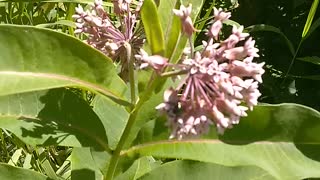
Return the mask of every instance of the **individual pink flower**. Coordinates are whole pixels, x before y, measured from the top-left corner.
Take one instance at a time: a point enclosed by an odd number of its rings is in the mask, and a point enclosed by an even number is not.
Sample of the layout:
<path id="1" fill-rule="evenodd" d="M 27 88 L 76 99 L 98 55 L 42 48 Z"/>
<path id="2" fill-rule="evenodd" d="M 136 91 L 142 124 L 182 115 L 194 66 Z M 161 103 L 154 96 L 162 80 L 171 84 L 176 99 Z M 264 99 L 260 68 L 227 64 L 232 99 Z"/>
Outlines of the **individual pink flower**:
<path id="1" fill-rule="evenodd" d="M 223 21 L 229 19 L 231 17 L 231 13 L 229 12 L 225 12 L 220 8 L 218 9 L 214 7 L 214 21 L 219 21 L 217 20 Z"/>
<path id="2" fill-rule="evenodd" d="M 182 26 L 182 32 L 183 32 L 189 37 L 197 30 L 194 28 L 192 20 L 190 16 L 191 15 L 192 5 L 190 4 L 189 3 L 188 7 L 181 5 L 179 10 L 175 9 L 173 9 L 174 14 L 180 17 Z"/>
<path id="3" fill-rule="evenodd" d="M 150 56 L 142 49 L 140 49 L 140 53 L 139 55 L 135 55 L 135 58 L 140 61 L 141 61 L 140 66 L 141 69 L 145 68 L 149 66 L 150 66 L 158 73 L 159 73 L 167 66 L 168 62 L 167 58 L 161 57 L 163 56 L 155 55 Z"/>
<path id="4" fill-rule="evenodd" d="M 121 14 L 119 13 L 123 12 L 124 7 L 123 6 L 123 0 L 113 0 L 112 3 L 113 1 L 114 13 L 117 14 Z"/>
<path id="5" fill-rule="evenodd" d="M 214 8 L 214 18 L 213 23 L 209 30 L 207 34 L 208 36 L 214 38 L 216 41 L 218 38 L 218 36 L 221 29 L 223 25 L 223 22 L 231 17 L 231 13 L 229 13 L 223 12 L 221 8 L 219 9 Z"/>

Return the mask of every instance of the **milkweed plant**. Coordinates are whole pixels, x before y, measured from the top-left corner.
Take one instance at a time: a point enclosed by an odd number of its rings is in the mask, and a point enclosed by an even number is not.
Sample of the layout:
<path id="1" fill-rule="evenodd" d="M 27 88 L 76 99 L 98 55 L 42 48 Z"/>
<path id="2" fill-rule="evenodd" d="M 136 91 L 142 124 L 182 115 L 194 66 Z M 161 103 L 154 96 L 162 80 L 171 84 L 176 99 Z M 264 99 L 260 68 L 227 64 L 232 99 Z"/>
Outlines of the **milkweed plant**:
<path id="1" fill-rule="evenodd" d="M 85 42 L 109 56 L 115 61 L 121 61 L 121 69 L 125 67 L 133 68 L 138 71 L 148 67 L 154 71 L 159 77 L 173 78 L 177 79 L 178 83 L 177 87 L 169 87 L 164 93 L 163 102 L 155 108 L 166 115 L 168 120 L 167 124 L 171 132 L 170 138 L 174 138 L 181 139 L 200 135 L 209 131 L 210 124 L 216 126 L 218 132 L 222 135 L 226 128 L 230 128 L 239 123 L 241 117 L 247 116 L 246 110 L 253 108 L 258 103 L 258 99 L 261 95 L 258 89 L 258 84 L 262 83 L 263 67 L 264 63 L 255 63 L 253 59 L 259 57 L 258 53 L 259 51 L 255 46 L 255 42 L 249 34 L 243 32 L 244 26 L 237 27 L 233 25 L 232 32 L 228 37 L 224 38 L 220 36 L 223 26 L 223 22 L 231 17 L 231 13 L 225 12 L 221 9 L 214 8 L 214 16 L 213 23 L 209 28 L 207 34 L 207 40 L 202 41 L 203 49 L 199 51 L 194 51 L 191 37 L 196 30 L 190 17 L 192 9 L 191 3 L 186 7 L 182 4 L 179 9 L 173 9 L 173 13 L 181 19 L 181 31 L 185 36 L 189 37 L 190 45 L 184 49 L 183 53 L 179 61 L 174 64 L 169 61 L 170 57 L 167 58 L 158 54 L 154 55 L 148 55 L 146 51 L 142 49 L 142 43 L 145 41 L 140 30 L 136 31 L 134 30 L 141 6 L 143 2 L 141 0 L 134 11 L 130 10 L 131 1 L 114 1 L 114 12 L 122 22 L 118 29 L 110 20 L 109 16 L 102 7 L 102 1 L 96 0 L 90 11 L 85 12 L 80 5 L 76 10 L 77 14 L 73 16 L 76 20 L 76 33 L 82 33 L 86 34 L 88 38 Z M 125 45 L 132 47 L 130 49 L 134 55 L 132 58 L 122 58 L 125 60 L 119 60 L 121 54 L 127 54 Z M 133 66 L 129 67 L 130 61 L 133 61 Z"/>
<path id="2" fill-rule="evenodd" d="M 0 127 L 8 129 L 20 139 L 33 145 L 72 147 L 72 153 L 68 159 L 71 163 L 69 177 L 61 177 L 64 168 L 54 167 L 59 173 L 49 173 L 48 168 L 43 168 L 45 173 L 26 172 L 25 178 L 77 179 L 169 179 L 173 177 L 184 179 L 215 179 L 210 172 L 217 172 L 227 179 L 234 173 L 245 179 L 264 177 L 268 179 L 297 179 L 317 176 L 318 171 L 311 169 L 320 167 L 317 162 L 308 167 L 311 160 L 301 154 L 290 140 L 296 139 L 296 134 L 289 138 L 288 134 L 298 132 L 301 113 L 308 112 L 305 119 L 313 119 L 320 116 L 315 111 L 299 105 L 288 104 L 278 105 L 258 104 L 266 64 L 260 58 L 258 46 L 248 29 L 231 20 L 231 12 L 214 4 L 205 12 L 205 18 L 201 20 L 200 11 L 204 2 L 200 0 L 181 1 L 125 0 L 114 0 L 110 2 L 96 1 L 86 5 L 71 6 L 73 13 L 72 18 L 75 24 L 75 29 L 69 28 L 67 32 L 76 37 L 44 28 L 7 25 L 0 25 L 0 37 L 12 47 L 29 48 L 29 54 L 18 52 L 0 44 L 0 59 L 18 59 L 16 64 L 7 63 L 0 75 L 5 74 L 7 78 L 0 78 L 2 82 L 8 84 L 8 92 L 0 91 L 0 104 L 10 108 L 0 111 L 1 118 L 6 120 Z M 289 158 L 274 154 L 266 154 L 269 146 L 280 149 L 282 154 L 296 153 L 291 161 L 301 162 L 301 170 L 296 166 L 292 167 L 286 163 Z M 22 169 L 11 169 L 18 174 Z M 289 124 L 294 124 L 293 129 L 287 128 Z M 11 168 L 0 164 L 0 168 Z M 49 44 L 40 44 L 47 40 Z M 198 172 L 191 172 L 195 168 Z"/>
<path id="3" fill-rule="evenodd" d="M 154 72 L 154 76 L 150 76 L 150 82 L 156 78 L 168 78 L 175 79 L 177 85 L 167 87 L 163 94 L 163 102 L 154 108 L 167 117 L 167 126 L 172 134 L 167 138 L 180 140 L 197 137 L 208 132 L 211 125 L 216 127 L 218 133 L 223 134 L 225 129 L 229 129 L 240 122 L 240 118 L 247 116 L 247 112 L 255 107 L 261 94 L 258 89 L 259 85 L 262 81 L 264 63 L 257 63 L 253 60 L 259 57 L 255 42 L 249 34 L 244 32 L 244 26 L 233 26 L 230 35 L 223 34 L 222 29 L 225 21 L 231 17 L 231 13 L 215 8 L 212 25 L 207 29 L 206 38 L 202 40 L 202 49 L 195 51 L 193 45 L 192 37 L 197 30 L 194 26 L 191 18 L 192 4 L 180 5 L 180 9 L 172 9 L 173 14 L 180 18 L 181 30 L 182 35 L 188 38 L 189 43 L 184 49 L 179 60 L 173 63 L 171 57 L 165 57 L 162 53 L 149 55 L 142 46 L 146 40 L 143 36 L 143 29 L 138 24 L 140 12 L 143 1 L 133 4 L 131 0 L 119 1 L 113 1 L 114 13 L 120 22 L 118 26 L 110 19 L 110 15 L 103 9 L 101 0 L 96 0 L 86 12 L 80 5 L 76 8 L 76 13 L 73 17 L 76 22 L 76 34 L 84 34 L 87 38 L 84 42 L 97 49 L 116 62 L 121 62 L 119 65 L 121 70 L 120 74 L 124 81 L 130 81 L 130 88 L 134 89 L 136 80 L 135 71 L 141 71 L 148 68 Z M 140 100 L 134 98 L 135 92 L 131 90 L 132 104 L 136 107 Z M 124 69 L 132 72 L 125 75 L 132 77 L 123 77 Z"/>

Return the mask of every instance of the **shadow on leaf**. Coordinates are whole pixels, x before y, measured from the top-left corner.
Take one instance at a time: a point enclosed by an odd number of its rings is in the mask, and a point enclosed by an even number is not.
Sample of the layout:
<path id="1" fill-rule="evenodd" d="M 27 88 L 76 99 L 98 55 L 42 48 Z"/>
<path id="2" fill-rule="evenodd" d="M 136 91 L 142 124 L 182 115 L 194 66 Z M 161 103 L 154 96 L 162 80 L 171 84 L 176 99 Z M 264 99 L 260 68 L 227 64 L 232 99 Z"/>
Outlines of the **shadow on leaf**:
<path id="1" fill-rule="evenodd" d="M 65 89 L 54 89 L 48 91 L 45 95 L 41 96 L 39 100 L 44 106 L 38 114 L 38 119 L 22 118 L 19 119 L 33 124 L 32 126 L 26 127 L 21 127 L 22 133 L 22 137 L 29 137 L 46 139 L 45 140 L 42 145 L 61 145 L 74 146 L 78 144 L 78 146 L 87 147 L 89 146 L 98 149 L 108 149 L 106 132 L 103 125 L 98 117 L 87 103 L 72 92 Z"/>
<path id="2" fill-rule="evenodd" d="M 95 174 L 95 172 L 89 169 L 80 169 L 76 170 L 72 170 L 71 175 L 71 179 L 80 180 L 94 180 L 96 179 Z"/>
<path id="3" fill-rule="evenodd" d="M 242 119 L 239 125 L 237 125 L 232 129 L 226 131 L 225 135 L 219 137 L 219 139 L 228 144 L 243 145 L 260 141 L 266 141 L 274 143 L 282 142 L 293 143 L 301 153 L 310 158 L 317 161 L 320 161 L 319 150 L 320 152 L 320 138 L 318 135 L 320 131 L 320 113 L 315 110 L 304 106 L 291 104 L 279 104 L 281 105 L 261 106 L 255 107 L 254 111 L 248 113 L 248 117 Z"/>

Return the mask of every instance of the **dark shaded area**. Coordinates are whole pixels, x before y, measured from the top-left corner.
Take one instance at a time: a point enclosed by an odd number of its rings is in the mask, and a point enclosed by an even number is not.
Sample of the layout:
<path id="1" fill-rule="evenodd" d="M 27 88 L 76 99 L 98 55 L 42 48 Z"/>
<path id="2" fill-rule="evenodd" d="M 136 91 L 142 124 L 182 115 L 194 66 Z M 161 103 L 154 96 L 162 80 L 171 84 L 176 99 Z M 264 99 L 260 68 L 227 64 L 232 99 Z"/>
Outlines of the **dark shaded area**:
<path id="1" fill-rule="evenodd" d="M 43 135 L 49 136 L 43 144 L 44 146 L 53 145 L 58 145 L 69 136 L 75 136 L 78 141 L 80 141 L 81 145 L 85 147 L 90 146 L 99 149 L 103 149 L 107 142 L 106 131 L 105 133 L 104 127 L 100 120 L 86 101 L 80 98 L 75 94 L 68 90 L 64 89 L 54 89 L 49 91 L 39 99 L 41 103 L 45 104 L 44 108 L 39 112 L 38 117 L 41 120 L 37 120 L 22 118 L 22 120 L 35 124 L 32 129 L 22 128 L 22 136 L 26 137 L 28 136 L 38 138 L 45 136 Z"/>
<path id="2" fill-rule="evenodd" d="M 78 180 L 94 180 L 96 179 L 95 174 L 95 172 L 89 169 L 81 169 L 77 170 L 72 170 L 71 173 L 71 179 Z"/>
<path id="3" fill-rule="evenodd" d="M 256 142 L 266 141 L 271 142 L 283 142 L 294 143 L 297 148 L 307 157 L 316 161 L 320 161 L 320 137 L 316 135 L 320 132 L 320 126 L 319 115 L 310 111 L 307 111 L 297 107 L 282 106 L 281 108 L 265 108 L 260 106 L 255 108 L 254 112 L 250 112 L 248 117 L 242 119 L 240 124 L 236 125 L 234 129 L 227 130 L 223 136 L 219 136 L 219 139 L 228 144 L 240 145 L 244 145 Z M 263 113 L 264 118 L 260 119 L 255 118 L 259 113 Z M 259 123 L 255 122 L 259 120 Z"/>
<path id="4" fill-rule="evenodd" d="M 314 108 L 320 111 L 320 66 L 311 63 L 295 60 L 292 69 L 290 70 L 289 77 L 284 78 L 293 57 L 284 39 L 278 33 L 263 31 L 250 33 L 256 41 L 256 45 L 260 50 L 260 57 L 257 61 L 262 62 L 266 62 L 265 68 L 266 72 L 263 77 L 263 82 L 260 86 L 260 90 L 263 94 L 260 98 L 259 102 L 274 103 L 292 102 L 306 105 Z M 222 4 L 220 0 L 216 0 L 216 6 L 231 9 L 232 15 L 231 19 L 246 27 L 254 25 L 263 24 L 270 25 L 280 29 L 287 36 L 296 50 L 300 41 L 302 32 L 310 9 L 313 1 L 314 0 L 239 0 L 239 8 L 235 8 Z M 298 53 L 297 57 L 315 56 L 320 57 L 320 48 L 319 44 L 320 34 L 320 28 L 318 28 L 304 41 Z M 203 32 L 197 37 L 196 46 L 201 44 L 201 40 L 208 39 Z M 204 7 L 201 13 L 202 17 L 213 1 L 205 1 Z M 320 16 L 319 6 L 313 21 L 316 21 Z M 318 80 L 307 79 L 307 76 L 313 76 L 318 75 Z"/>
<path id="5" fill-rule="evenodd" d="M 286 43 L 280 35 L 272 32 L 256 32 L 252 34 L 256 40 L 256 43 L 260 50 L 260 61 L 264 61 L 269 67 L 265 66 L 266 72 L 263 78 L 264 81 L 260 89 L 263 95 L 261 96 L 260 101 L 270 103 L 275 103 L 292 102 L 307 105 L 320 111 L 320 80 L 313 80 L 302 78 L 296 78 L 290 77 L 284 80 L 284 75 L 287 71 L 292 58 L 292 56 Z M 264 24 L 271 25 L 280 29 L 288 38 L 296 49 L 301 39 L 301 35 L 310 9 L 313 2 L 312 0 L 261 0 L 257 1 L 253 0 L 239 0 L 240 6 L 233 13 L 232 19 L 242 24 L 246 27 L 257 24 Z M 247 126 L 244 120 L 238 126 L 240 127 L 226 133 L 227 134 L 222 138 L 226 141 L 237 138 L 240 139 L 251 139 L 252 142 L 261 140 L 272 139 L 286 139 L 294 142 L 297 148 L 305 155 L 313 160 L 320 161 L 320 144 L 319 146 L 320 138 L 314 135 L 320 132 L 320 122 L 311 117 L 306 113 L 305 117 L 301 117 L 301 122 L 295 122 L 289 120 L 290 112 L 288 112 L 288 120 L 284 122 L 279 122 L 276 113 L 273 114 L 272 122 L 261 131 L 256 132 L 254 128 Z M 315 56 L 320 57 L 320 48 L 319 44 L 320 34 L 320 28 L 318 28 L 304 41 L 298 53 L 297 57 Z M 320 66 L 311 63 L 295 60 L 292 68 L 289 74 L 296 76 L 305 76 L 318 75 L 320 78 Z M 320 11 L 318 6 L 313 22 L 320 18 Z M 278 134 L 287 132 L 287 136 L 280 135 Z M 296 131 L 290 132 L 290 127 Z M 292 137 L 288 136 L 290 133 Z"/>
<path id="6" fill-rule="evenodd" d="M 259 141 L 264 141 L 266 140 L 271 141 L 272 139 L 275 141 L 288 141 L 292 140 L 292 137 L 281 137 L 281 134 L 286 127 L 284 125 L 286 124 L 279 124 L 280 122 L 275 119 L 274 116 L 275 115 L 274 111 L 259 107 L 260 108 L 255 108 L 254 112 L 249 112 L 248 117 L 241 119 L 241 123 L 239 123 L 236 127 L 231 129 L 227 129 L 224 134 L 219 136 L 219 139 L 226 143 L 230 144 L 239 145 L 244 145 L 252 143 Z M 257 121 L 254 117 L 256 117 L 260 114 L 266 112 L 263 116 L 269 116 L 269 118 L 264 119 L 263 123 L 260 119 L 258 124 Z"/>
<path id="7" fill-rule="evenodd" d="M 265 66 L 267 71 L 263 78 L 264 82 L 261 87 L 262 94 L 261 102 L 273 103 L 290 102 L 298 103 L 310 106 L 320 111 L 320 85 L 319 80 L 313 80 L 301 78 L 295 78 L 291 77 L 284 80 L 284 75 L 287 71 L 292 58 L 292 56 L 287 45 L 281 36 L 272 32 L 256 32 L 251 34 L 253 35 L 260 50 L 260 61 L 264 61 L 269 67 Z M 264 24 L 271 25 L 280 29 L 288 38 L 296 49 L 300 41 L 302 32 L 312 3 L 314 1 L 306 0 L 297 1 L 295 0 L 239 0 L 240 6 L 233 13 L 232 19 L 242 24 L 246 27 L 257 24 Z M 298 53 L 297 57 L 316 56 L 320 57 L 320 48 L 318 41 L 320 37 L 320 28 L 313 32 L 303 43 Z M 320 67 L 311 63 L 295 60 L 293 67 L 289 74 L 296 76 L 303 76 L 320 75 Z M 317 12 L 314 18 L 315 22 L 320 16 L 319 6 Z M 290 92 L 289 88 L 294 88 L 295 90 Z"/>

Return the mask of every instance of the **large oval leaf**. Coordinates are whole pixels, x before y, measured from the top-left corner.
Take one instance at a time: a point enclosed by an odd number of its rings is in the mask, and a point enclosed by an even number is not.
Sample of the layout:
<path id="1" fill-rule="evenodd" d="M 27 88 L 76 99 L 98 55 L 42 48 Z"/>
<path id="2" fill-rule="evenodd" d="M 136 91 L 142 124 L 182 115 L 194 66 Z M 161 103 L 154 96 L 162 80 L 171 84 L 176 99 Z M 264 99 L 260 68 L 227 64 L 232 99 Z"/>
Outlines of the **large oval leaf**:
<path id="1" fill-rule="evenodd" d="M 127 121 L 129 117 L 129 113 L 121 106 L 113 102 L 105 97 L 100 96 L 96 96 L 92 104 L 94 112 L 97 114 L 101 121 L 107 134 L 110 149 L 115 149 L 115 148 L 118 143 L 127 123 Z"/>
<path id="2" fill-rule="evenodd" d="M 143 180 L 165 180 L 169 179 L 172 180 L 202 180 L 215 179 L 226 180 L 224 179 L 233 180 L 237 180 L 241 179 L 245 180 L 252 179 L 267 180 L 271 180 L 276 179 L 271 176 L 266 172 L 259 168 L 252 166 L 228 167 L 215 164 L 211 163 L 207 163 L 192 161 L 184 161 L 178 160 L 172 162 L 166 163 L 157 168 L 154 169 L 149 173 L 141 178 Z"/>
<path id="3" fill-rule="evenodd" d="M 103 176 L 96 164 L 91 155 L 90 148 L 74 148 L 72 153 L 71 156 L 71 170 L 72 168 L 71 175 L 71 179 L 80 179 L 87 180 L 85 179 L 92 180 L 102 180 Z"/>
<path id="4" fill-rule="evenodd" d="M 39 173 L 31 170 L 15 167 L 7 164 L 1 163 L 0 164 L 0 179 L 7 180 L 22 180 L 20 179 L 27 180 L 49 180 L 51 179 L 47 177 L 42 174 Z"/>
<path id="5" fill-rule="evenodd" d="M 312 160 L 303 155 L 292 143 L 272 143 L 268 142 L 254 143 L 247 145 L 228 145 L 216 140 L 193 140 L 188 141 L 171 141 L 155 143 L 134 148 L 126 153 L 137 153 L 141 155 L 149 155 L 158 157 L 186 159 L 219 164 L 226 166 L 257 166 L 268 172 L 273 176 L 279 179 L 301 179 L 309 177 L 320 177 L 320 163 Z"/>
<path id="6" fill-rule="evenodd" d="M 54 89 L 54 90 L 34 92 L 18 94 L 0 97 L 0 128 L 8 129 L 25 142 L 32 145 L 56 145 L 82 147 L 94 147 L 98 149 L 109 150 L 107 136 L 103 125 L 88 103 L 70 91 L 62 89 Z"/>
<path id="7" fill-rule="evenodd" d="M 126 151 L 122 151 L 122 155 L 132 155 L 136 154 L 168 158 L 177 158 L 202 161 L 203 162 L 214 163 L 226 166 L 257 166 L 266 171 L 278 179 L 301 179 L 311 177 L 320 177 L 320 159 L 318 155 L 320 142 L 318 134 L 320 130 L 320 113 L 310 108 L 301 105 L 291 104 L 282 104 L 278 105 L 268 105 L 258 106 L 247 118 L 243 118 L 240 124 L 233 129 L 229 131 L 220 139 L 224 140 L 212 139 L 176 141 L 165 141 L 146 144 L 134 147 Z M 223 141 L 230 143 L 228 144 L 224 143 Z"/>
<path id="8" fill-rule="evenodd" d="M 146 35 L 148 43 L 151 48 L 152 54 L 158 54 L 162 55 L 165 51 L 165 47 L 164 38 L 163 32 L 161 26 L 157 12 L 157 8 L 155 2 L 152 0 L 144 0 L 144 2 L 141 9 L 141 17 Z"/>
<path id="9" fill-rule="evenodd" d="M 159 114 L 155 107 L 161 103 L 163 99 L 163 94 L 166 89 L 175 84 L 171 79 L 167 79 L 164 83 L 163 87 L 160 91 L 156 92 L 152 92 L 150 98 L 145 102 L 144 103 L 137 114 L 136 117 L 135 123 L 131 130 L 127 140 L 126 139 L 126 143 L 125 148 L 131 147 L 130 146 L 137 136 L 142 127 L 149 121 L 150 121 L 156 118 Z M 144 139 L 138 139 L 139 144 Z M 175 83 L 178 83 L 177 80 Z M 160 82 L 160 78 L 159 81 L 157 82 Z"/>
<path id="10" fill-rule="evenodd" d="M 118 77 L 112 61 L 101 53 L 77 39 L 62 33 L 57 32 L 50 30 L 26 26 L 4 25 L 0 25 L 0 82 L 1 86 L 0 91 L 0 95 L 5 95 L 66 86 L 79 86 L 100 92 L 117 100 L 127 100 L 123 97 L 126 93 L 126 86 L 122 80 Z"/>
<path id="11" fill-rule="evenodd" d="M 298 57 L 297 60 L 299 60 L 311 63 L 318 65 L 320 65 L 320 57 L 314 56 L 310 56 L 308 57 Z"/>
<path id="12" fill-rule="evenodd" d="M 116 177 L 115 180 L 126 180 L 131 179 L 129 180 L 134 180 L 138 179 L 149 172 L 153 169 L 160 166 L 161 162 L 160 161 L 156 161 L 153 157 L 148 156 L 137 159 L 124 173 L 123 173 Z"/>
<path id="13" fill-rule="evenodd" d="M 165 56 L 170 58 L 175 48 L 177 42 L 179 38 L 181 30 L 181 24 L 180 19 L 179 17 L 174 15 L 173 10 L 173 9 L 177 9 L 180 7 L 177 5 L 181 4 L 176 0 L 169 0 L 165 1 L 161 1 L 159 2 L 158 13 L 161 25 L 166 43 L 166 51 Z"/>

